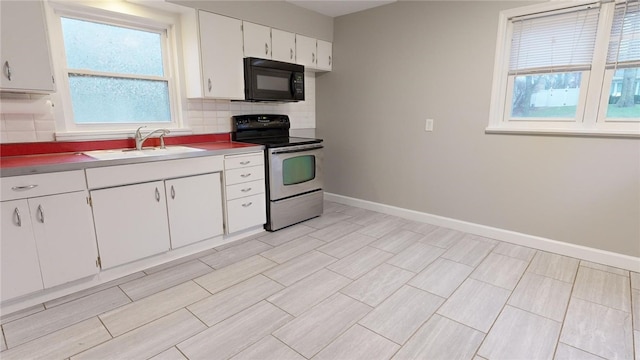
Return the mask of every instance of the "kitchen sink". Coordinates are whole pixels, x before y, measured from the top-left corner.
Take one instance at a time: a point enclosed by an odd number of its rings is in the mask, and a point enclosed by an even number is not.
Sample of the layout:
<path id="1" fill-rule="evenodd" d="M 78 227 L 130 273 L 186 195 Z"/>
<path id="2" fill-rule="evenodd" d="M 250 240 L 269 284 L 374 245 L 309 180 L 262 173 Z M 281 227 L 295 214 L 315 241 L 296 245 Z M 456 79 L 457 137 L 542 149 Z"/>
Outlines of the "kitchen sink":
<path id="1" fill-rule="evenodd" d="M 158 156 L 176 154 L 194 152 L 203 151 L 203 149 L 194 148 L 185 146 L 168 146 L 164 148 L 143 148 L 142 150 L 130 149 L 97 150 L 84 152 L 84 154 L 99 160 L 127 159 L 154 156 Z"/>

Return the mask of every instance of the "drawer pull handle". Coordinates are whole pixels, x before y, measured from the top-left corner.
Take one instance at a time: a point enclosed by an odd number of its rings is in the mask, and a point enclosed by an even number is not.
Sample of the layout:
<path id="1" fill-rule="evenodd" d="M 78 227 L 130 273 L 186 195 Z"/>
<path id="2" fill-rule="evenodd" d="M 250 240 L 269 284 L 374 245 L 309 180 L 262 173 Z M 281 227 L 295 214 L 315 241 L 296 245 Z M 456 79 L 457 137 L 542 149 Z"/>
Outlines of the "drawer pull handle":
<path id="1" fill-rule="evenodd" d="M 174 199 L 175 199 L 175 190 L 173 184 L 171 187 L 171 198 Z"/>
<path id="2" fill-rule="evenodd" d="M 247 188 L 241 189 L 241 192 L 248 192 L 252 190 L 252 188 L 251 187 Z"/>
<path id="3" fill-rule="evenodd" d="M 247 173 L 245 174 L 244 174 L 239 175 L 243 178 L 245 178 L 251 176 L 251 173 Z"/>
<path id="4" fill-rule="evenodd" d="M 155 197 L 157 202 L 160 202 L 160 193 L 157 187 L 155 189 Z"/>
<path id="5" fill-rule="evenodd" d="M 252 202 L 247 202 L 249 203 L 245 203 L 241 205 L 246 208 L 247 207 L 251 206 L 252 204 Z"/>
<path id="6" fill-rule="evenodd" d="M 23 226 L 22 225 L 20 213 L 17 207 L 16 207 L 14 211 L 14 213 L 16 221 L 16 225 L 19 227 Z"/>
<path id="7" fill-rule="evenodd" d="M 25 191 L 30 190 L 37 187 L 39 185 L 35 184 L 31 184 L 31 185 L 20 186 L 16 186 L 12 187 L 12 190 L 17 191 Z"/>
<path id="8" fill-rule="evenodd" d="M 38 216 L 38 220 L 42 223 L 46 222 L 45 221 L 44 213 L 43 210 L 42 205 L 38 205 L 37 212 Z"/>
<path id="9" fill-rule="evenodd" d="M 241 161 L 240 164 L 242 165 L 246 165 L 250 163 L 252 161 L 246 160 L 248 161 Z"/>

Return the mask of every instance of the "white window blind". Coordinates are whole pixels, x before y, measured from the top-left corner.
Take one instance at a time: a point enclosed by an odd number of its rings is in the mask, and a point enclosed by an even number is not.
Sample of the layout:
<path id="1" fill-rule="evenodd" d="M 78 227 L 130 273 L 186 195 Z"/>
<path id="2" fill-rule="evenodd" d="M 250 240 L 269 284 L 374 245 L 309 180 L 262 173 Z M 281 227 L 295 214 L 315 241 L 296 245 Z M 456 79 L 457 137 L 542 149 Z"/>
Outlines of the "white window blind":
<path id="1" fill-rule="evenodd" d="M 560 72 L 590 70 L 595 44 L 599 13 L 598 5 L 589 5 L 581 7 L 557 12 L 539 14 L 511 19 L 513 30 L 511 46 L 509 73 L 511 75 L 515 74 Z"/>
<path id="2" fill-rule="evenodd" d="M 614 17 L 609 44 L 607 59 L 607 67 L 611 68 L 640 67 L 640 2 L 634 1 L 616 5 L 614 13 Z"/>

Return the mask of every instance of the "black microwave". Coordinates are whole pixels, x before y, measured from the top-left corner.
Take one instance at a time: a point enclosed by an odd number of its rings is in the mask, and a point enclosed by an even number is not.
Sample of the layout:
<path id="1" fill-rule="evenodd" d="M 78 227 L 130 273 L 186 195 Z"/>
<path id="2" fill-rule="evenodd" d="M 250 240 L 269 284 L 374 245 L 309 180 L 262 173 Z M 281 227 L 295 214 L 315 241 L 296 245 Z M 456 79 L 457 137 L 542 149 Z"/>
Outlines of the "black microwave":
<path id="1" fill-rule="evenodd" d="M 258 102 L 263 101 L 269 101 L 292 102 L 305 100 L 304 79 L 304 66 L 296 64 L 282 62 L 257 58 L 244 58 L 245 100 Z"/>

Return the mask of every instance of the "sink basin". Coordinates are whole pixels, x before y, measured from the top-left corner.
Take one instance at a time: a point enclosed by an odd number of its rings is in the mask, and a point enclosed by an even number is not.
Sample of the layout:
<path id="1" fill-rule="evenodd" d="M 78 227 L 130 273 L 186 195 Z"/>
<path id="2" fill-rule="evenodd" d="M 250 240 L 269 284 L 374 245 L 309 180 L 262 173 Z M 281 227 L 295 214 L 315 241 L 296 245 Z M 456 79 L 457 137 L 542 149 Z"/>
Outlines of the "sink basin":
<path id="1" fill-rule="evenodd" d="M 126 149 L 103 150 L 87 151 L 84 154 L 99 160 L 127 159 L 132 158 L 138 158 L 152 156 L 158 156 L 176 154 L 203 151 L 203 149 L 194 148 L 185 146 L 168 146 L 164 149 L 158 148 L 143 148 L 142 150 Z"/>

